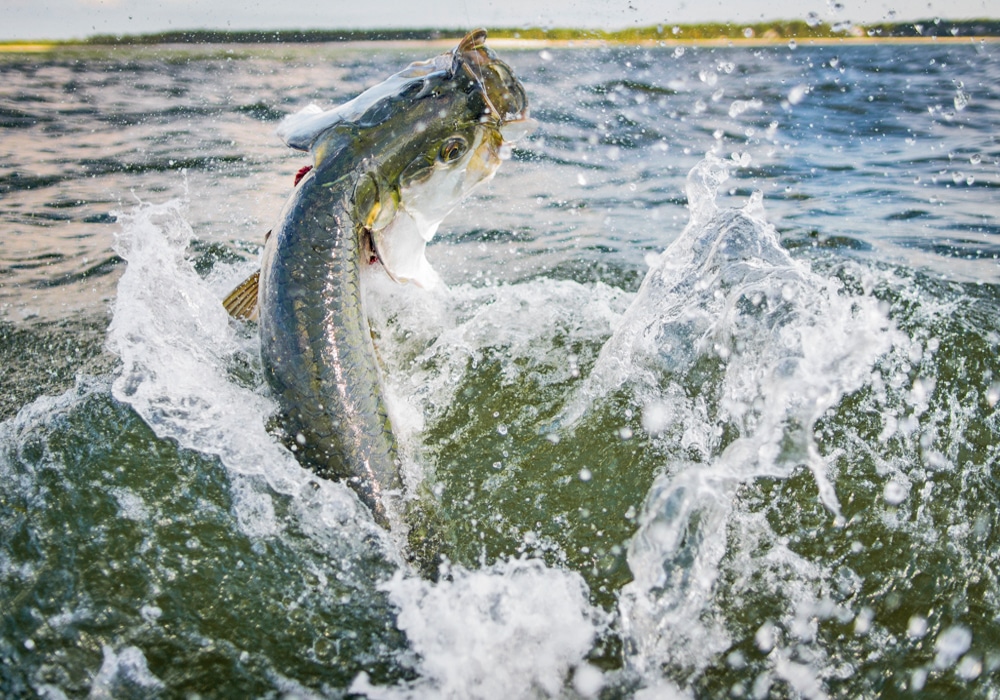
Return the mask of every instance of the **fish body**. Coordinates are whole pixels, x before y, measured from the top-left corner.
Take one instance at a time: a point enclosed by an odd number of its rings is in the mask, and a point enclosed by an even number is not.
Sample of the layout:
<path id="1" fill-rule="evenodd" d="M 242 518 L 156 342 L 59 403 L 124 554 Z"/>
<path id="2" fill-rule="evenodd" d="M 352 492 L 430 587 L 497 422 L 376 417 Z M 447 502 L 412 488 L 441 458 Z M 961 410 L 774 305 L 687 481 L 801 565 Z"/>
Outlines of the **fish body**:
<path id="1" fill-rule="evenodd" d="M 384 402 L 368 323 L 362 306 L 360 285 L 361 267 L 366 252 L 354 218 L 350 177 L 323 171 L 307 175 L 284 212 L 279 226 L 268 239 L 262 265 L 258 296 L 262 364 L 269 384 L 278 401 L 282 414 L 282 423 L 299 460 L 324 477 L 347 479 L 380 522 L 385 524 L 384 493 L 401 489 L 395 441 Z"/>
<path id="2" fill-rule="evenodd" d="M 525 91 L 508 66 L 485 47 L 485 30 L 469 33 L 452 52 L 412 65 L 342 106 L 326 112 L 307 111 L 287 120 L 278 130 L 289 145 L 312 154 L 314 167 L 300 181 L 265 245 L 259 279 L 251 277 L 224 301 L 232 313 L 259 318 L 262 363 L 268 382 L 278 400 L 284 429 L 300 461 L 322 476 L 347 480 L 381 525 L 388 526 L 385 497 L 402 489 L 396 442 L 385 405 L 380 374 L 361 293 L 361 270 L 374 259 L 395 279 L 432 287 L 438 279 L 424 257 L 424 247 L 445 215 L 472 189 L 491 178 L 501 162 L 504 143 L 523 134 L 529 124 Z"/>

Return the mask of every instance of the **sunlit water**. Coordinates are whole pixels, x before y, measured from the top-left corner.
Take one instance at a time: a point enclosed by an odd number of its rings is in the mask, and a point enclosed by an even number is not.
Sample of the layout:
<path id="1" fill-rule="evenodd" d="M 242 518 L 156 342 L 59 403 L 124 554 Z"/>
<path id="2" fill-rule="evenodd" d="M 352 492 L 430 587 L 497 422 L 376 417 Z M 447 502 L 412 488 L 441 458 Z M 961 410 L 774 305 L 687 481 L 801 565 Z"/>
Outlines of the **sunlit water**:
<path id="1" fill-rule="evenodd" d="M 486 189 L 447 219 L 428 254 L 449 287 L 428 294 L 369 274 L 367 294 L 411 491 L 439 500 L 450 562 L 433 583 L 411 572 L 399 534 L 382 532 L 346 486 L 313 478 L 267 430 L 275 408 L 259 370 L 256 329 L 230 321 L 218 302 L 249 270 L 303 160 L 273 137 L 277 118 L 308 103 L 343 101 L 427 50 L 296 47 L 72 51 L 50 56 L 0 56 L 0 322 L 3 375 L 0 433 L 0 695 L 54 697 L 278 697 L 463 698 L 996 696 L 1000 691 L 1000 416 L 1000 203 L 1000 67 L 995 43 L 961 45 L 501 50 L 526 84 L 540 127 Z"/>

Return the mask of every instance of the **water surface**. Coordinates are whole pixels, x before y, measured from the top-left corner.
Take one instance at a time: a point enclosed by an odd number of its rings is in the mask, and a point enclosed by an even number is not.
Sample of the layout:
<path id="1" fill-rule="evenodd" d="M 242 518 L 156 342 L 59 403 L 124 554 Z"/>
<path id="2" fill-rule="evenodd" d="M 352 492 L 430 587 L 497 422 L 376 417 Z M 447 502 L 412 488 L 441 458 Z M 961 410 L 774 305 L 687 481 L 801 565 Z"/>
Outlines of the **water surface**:
<path id="1" fill-rule="evenodd" d="M 994 43 L 503 50 L 527 87 L 539 128 L 491 183 L 446 220 L 427 255 L 449 286 L 428 294 L 369 275 L 367 295 L 411 489 L 437 499 L 446 522 L 450 564 L 435 583 L 409 572 L 399 536 L 382 533 L 348 488 L 304 472 L 266 429 L 275 408 L 259 370 L 256 329 L 229 321 L 218 301 L 256 265 L 259 248 L 305 160 L 273 136 L 278 118 L 313 101 L 325 106 L 351 97 L 426 51 L 335 46 L 64 50 L 44 56 L 0 55 L 0 359 L 0 474 L 7 485 L 0 499 L 0 692 L 6 696 L 85 697 L 271 696 L 340 697 L 868 697 L 906 695 L 992 697 L 998 693 L 1000 595 L 998 529 L 1000 165 L 1000 71 Z"/>

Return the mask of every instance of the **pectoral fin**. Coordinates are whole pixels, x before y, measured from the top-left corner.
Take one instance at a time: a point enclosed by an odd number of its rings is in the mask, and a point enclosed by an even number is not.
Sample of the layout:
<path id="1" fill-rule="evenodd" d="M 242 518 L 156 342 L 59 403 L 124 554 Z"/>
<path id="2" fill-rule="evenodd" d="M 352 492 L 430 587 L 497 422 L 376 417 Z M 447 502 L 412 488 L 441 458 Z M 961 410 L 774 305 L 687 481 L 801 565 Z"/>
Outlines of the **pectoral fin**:
<path id="1" fill-rule="evenodd" d="M 258 270 L 236 287 L 223 301 L 223 306 L 232 317 L 242 320 L 258 320 L 258 288 L 260 271 Z"/>

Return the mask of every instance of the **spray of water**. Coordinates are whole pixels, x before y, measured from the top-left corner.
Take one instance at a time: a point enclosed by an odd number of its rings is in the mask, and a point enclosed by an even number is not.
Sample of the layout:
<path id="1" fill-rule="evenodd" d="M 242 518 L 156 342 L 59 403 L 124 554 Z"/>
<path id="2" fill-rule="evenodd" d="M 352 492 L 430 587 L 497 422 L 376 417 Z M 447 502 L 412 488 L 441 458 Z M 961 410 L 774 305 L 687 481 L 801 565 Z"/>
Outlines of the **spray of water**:
<path id="1" fill-rule="evenodd" d="M 799 583 L 782 585 L 805 630 L 813 617 L 858 616 L 816 592 L 833 573 L 783 547 L 760 518 L 739 509 L 739 487 L 761 477 L 787 479 L 797 468 L 809 470 L 832 524 L 842 523 L 841 506 L 830 475 L 832 455 L 821 453 L 814 436 L 816 425 L 841 399 L 871 381 L 878 358 L 907 343 L 872 296 L 846 293 L 839 281 L 814 273 L 783 250 L 756 194 L 743 209 L 719 209 L 718 189 L 728 176 L 726 164 L 709 154 L 688 176 L 690 220 L 682 235 L 656 259 L 635 298 L 608 287 L 542 279 L 493 289 L 462 287 L 421 296 L 368 286 L 391 303 L 371 304 L 392 406 L 411 470 L 409 485 L 426 477 L 420 465 L 423 431 L 453 404 L 462 377 L 475 370 L 486 348 L 500 346 L 513 361 L 503 364 L 512 381 L 526 367 L 543 377 L 540 384 L 558 387 L 580 373 L 572 362 L 544 363 L 568 341 L 606 342 L 588 375 L 559 400 L 565 404 L 557 423 L 564 440 L 612 393 L 627 390 L 642 411 L 642 429 L 666 459 L 641 507 L 626 558 L 634 579 L 619 592 L 615 623 L 589 601 L 587 587 L 577 573 L 526 558 L 484 564 L 477 570 L 454 566 L 436 583 L 416 578 L 403 567 L 381 586 L 399 613 L 395 624 L 408 638 L 416 680 L 381 686 L 362 673 L 351 690 L 372 697 L 488 697 L 498 687 L 514 689 L 513 696 L 574 694 L 592 698 L 609 682 L 630 682 L 645 695 L 681 696 L 684 678 L 704 669 L 733 642 L 717 609 L 722 565 L 793 572 Z M 241 527 L 252 536 L 280 535 L 269 493 L 291 494 L 301 531 L 321 543 L 333 529 L 350 537 L 377 529 L 343 485 L 316 482 L 264 429 L 274 406 L 258 381 L 234 378 L 233 357 L 254 357 L 253 340 L 236 331 L 217 301 L 243 269 L 201 279 L 183 254 L 191 234 L 178 203 L 141 206 L 126 216 L 118 252 L 130 262 L 120 287 L 110 342 L 124 366 L 114 385 L 115 397 L 130 404 L 158 434 L 223 460 L 232 477 Z M 820 660 L 806 664 L 785 650 L 773 628 L 760 629 L 757 647 L 773 652 L 758 691 L 778 677 L 805 697 L 821 697 Z M 625 642 L 625 672 L 615 681 L 585 661 L 595 638 L 612 624 Z M 763 564 L 751 555 L 761 537 L 772 545 Z M 385 557 L 399 563 L 399 552 L 385 542 Z"/>
<path id="2" fill-rule="evenodd" d="M 788 255 L 765 216 L 759 194 L 742 209 L 719 210 L 717 192 L 728 176 L 726 163 L 710 155 L 690 173 L 687 189 L 691 218 L 684 232 L 654 263 L 641 288 L 564 418 L 570 424 L 583 418 L 588 409 L 611 391 L 627 386 L 643 407 L 643 426 L 671 456 L 649 493 L 627 556 L 634 579 L 620 594 L 620 620 L 631 649 L 629 664 L 651 689 L 662 683 L 663 664 L 695 673 L 732 644 L 721 618 L 713 615 L 722 558 L 739 550 L 730 539 L 736 496 L 740 485 L 762 477 L 787 478 L 798 467 L 808 468 L 834 524 L 844 523 L 830 475 L 830 456 L 820 454 L 813 436 L 816 423 L 844 397 L 870 381 L 876 360 L 907 339 L 895 330 L 875 298 L 846 295 L 838 281 L 817 275 Z M 826 573 L 780 546 L 770 556 L 815 581 Z M 775 671 L 795 687 L 794 677 L 804 674 L 803 688 L 816 683 L 813 671 L 782 658 L 776 654 Z"/>

